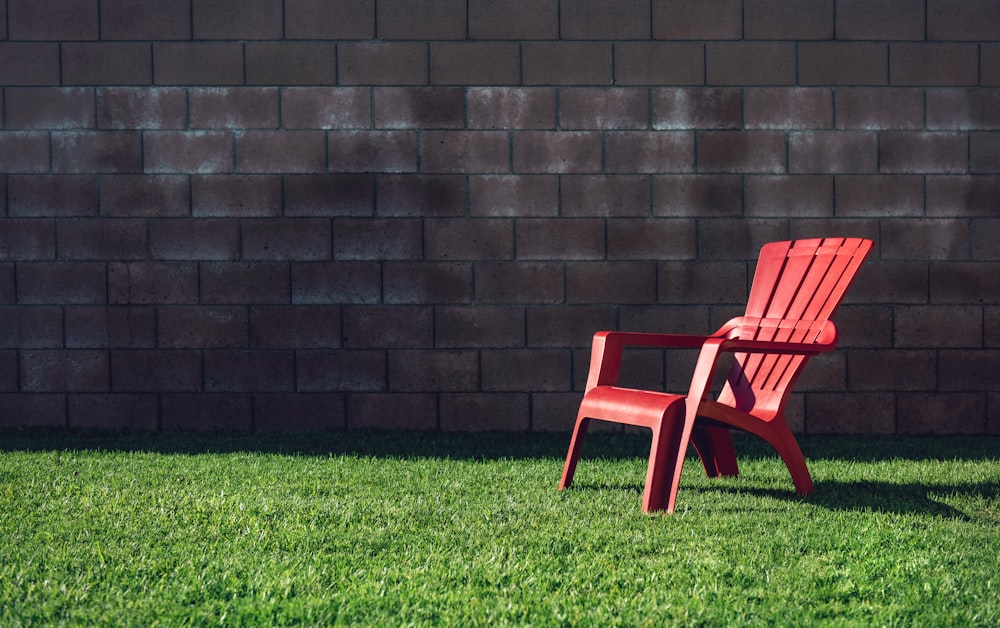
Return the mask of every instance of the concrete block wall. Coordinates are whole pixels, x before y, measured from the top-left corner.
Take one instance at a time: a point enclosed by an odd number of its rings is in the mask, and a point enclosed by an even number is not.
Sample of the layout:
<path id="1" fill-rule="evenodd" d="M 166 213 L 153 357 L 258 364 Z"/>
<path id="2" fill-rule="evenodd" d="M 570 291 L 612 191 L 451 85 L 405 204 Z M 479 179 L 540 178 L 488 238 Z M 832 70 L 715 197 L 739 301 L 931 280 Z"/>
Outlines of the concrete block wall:
<path id="1" fill-rule="evenodd" d="M 990 0 L 269 0 L 0 0 L 0 426 L 124 427 L 155 430 L 290 430 L 370 427 L 443 430 L 568 430 L 586 378 L 591 334 L 601 328 L 707 333 L 742 309 L 759 246 L 775 239 L 836 235 L 872 237 L 877 246 L 839 313 L 841 349 L 810 364 L 790 404 L 794 428 L 811 433 L 1000 433 L 1000 3 Z M 639 351 L 626 358 L 629 383 L 686 390 L 691 354 Z"/>

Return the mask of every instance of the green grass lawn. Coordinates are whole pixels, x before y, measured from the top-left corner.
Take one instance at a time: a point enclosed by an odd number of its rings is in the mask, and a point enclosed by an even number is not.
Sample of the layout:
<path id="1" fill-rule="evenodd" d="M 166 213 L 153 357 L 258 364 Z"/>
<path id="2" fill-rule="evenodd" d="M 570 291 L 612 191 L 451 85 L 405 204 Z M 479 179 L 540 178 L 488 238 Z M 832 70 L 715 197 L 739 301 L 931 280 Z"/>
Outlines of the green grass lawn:
<path id="1" fill-rule="evenodd" d="M 998 625 L 1000 619 L 1000 438 L 810 437 L 801 441 L 817 486 L 813 498 L 796 498 L 784 465 L 759 441 L 739 437 L 740 478 L 707 480 L 695 458 L 689 459 L 674 515 L 643 515 L 639 509 L 648 439 L 619 435 L 591 434 L 572 489 L 557 491 L 568 435 L 453 435 L 346 433 L 305 436 L 192 436 L 159 434 L 25 433 L 0 431 L 0 625 L 300 625 L 304 624 L 421 625 Z"/>

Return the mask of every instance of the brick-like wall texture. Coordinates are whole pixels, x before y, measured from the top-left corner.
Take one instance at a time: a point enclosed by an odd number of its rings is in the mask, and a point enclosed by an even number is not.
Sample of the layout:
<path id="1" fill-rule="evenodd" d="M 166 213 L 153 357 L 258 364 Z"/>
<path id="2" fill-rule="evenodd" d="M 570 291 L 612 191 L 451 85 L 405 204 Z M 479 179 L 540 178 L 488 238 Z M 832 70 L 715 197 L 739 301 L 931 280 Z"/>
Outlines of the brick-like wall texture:
<path id="1" fill-rule="evenodd" d="M 871 237 L 877 245 L 836 318 L 843 336 L 839 350 L 810 364 L 790 404 L 792 426 L 807 433 L 1000 433 L 1000 4 L 990 0 L 0 0 L 0 425 L 263 431 L 373 427 L 442 430 L 568 430 L 586 378 L 590 337 L 598 328 L 708 333 L 743 307 L 758 248 L 769 240 L 836 235 Z M 685 391 L 692 355 L 644 352 L 626 358 L 628 382 Z"/>

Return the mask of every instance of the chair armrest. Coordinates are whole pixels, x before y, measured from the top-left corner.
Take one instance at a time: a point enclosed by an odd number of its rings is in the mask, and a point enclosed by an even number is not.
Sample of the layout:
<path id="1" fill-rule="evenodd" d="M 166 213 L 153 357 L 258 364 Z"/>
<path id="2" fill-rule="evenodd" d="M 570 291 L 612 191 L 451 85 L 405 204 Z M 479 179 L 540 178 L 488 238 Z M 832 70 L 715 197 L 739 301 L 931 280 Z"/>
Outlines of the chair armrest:
<path id="1" fill-rule="evenodd" d="M 696 348 L 701 347 L 707 339 L 714 336 L 633 332 L 601 331 L 594 334 L 592 343 L 590 367 L 586 389 L 588 391 L 596 386 L 616 385 L 619 374 L 624 347 Z"/>

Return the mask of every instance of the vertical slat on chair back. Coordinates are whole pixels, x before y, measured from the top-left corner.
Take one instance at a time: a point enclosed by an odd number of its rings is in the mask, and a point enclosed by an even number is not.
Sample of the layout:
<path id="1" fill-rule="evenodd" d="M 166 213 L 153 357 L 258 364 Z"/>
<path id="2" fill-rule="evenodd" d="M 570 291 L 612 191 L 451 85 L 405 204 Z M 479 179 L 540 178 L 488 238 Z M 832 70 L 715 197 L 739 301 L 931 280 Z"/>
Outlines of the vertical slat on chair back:
<path id="1" fill-rule="evenodd" d="M 746 310 L 746 317 L 766 319 L 766 324 L 743 327 L 740 338 L 789 342 L 814 342 L 822 325 L 834 312 L 872 245 L 870 240 L 858 238 L 826 238 L 770 243 L 762 248 Z M 737 354 L 730 383 L 742 407 L 757 405 L 762 401 L 781 399 L 804 365 L 805 356 L 755 354 Z"/>

